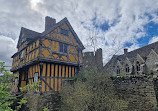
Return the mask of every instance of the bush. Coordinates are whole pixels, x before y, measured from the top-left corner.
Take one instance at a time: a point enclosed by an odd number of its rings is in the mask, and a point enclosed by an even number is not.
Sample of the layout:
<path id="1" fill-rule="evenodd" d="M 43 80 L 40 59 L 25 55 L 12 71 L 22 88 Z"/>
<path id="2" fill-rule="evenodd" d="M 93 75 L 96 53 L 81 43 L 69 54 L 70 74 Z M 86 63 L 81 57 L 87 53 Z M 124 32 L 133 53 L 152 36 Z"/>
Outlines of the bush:
<path id="1" fill-rule="evenodd" d="M 82 72 L 81 72 L 74 78 L 74 82 L 71 82 L 71 84 L 68 82 L 64 87 L 61 93 L 61 96 L 63 104 L 61 110 L 66 111 L 64 110 L 75 111 L 116 111 L 126 111 L 127 109 L 127 102 L 124 101 L 119 99 L 118 98 L 115 93 L 113 85 L 111 79 L 104 74 L 98 72 L 94 70 L 86 70 Z"/>

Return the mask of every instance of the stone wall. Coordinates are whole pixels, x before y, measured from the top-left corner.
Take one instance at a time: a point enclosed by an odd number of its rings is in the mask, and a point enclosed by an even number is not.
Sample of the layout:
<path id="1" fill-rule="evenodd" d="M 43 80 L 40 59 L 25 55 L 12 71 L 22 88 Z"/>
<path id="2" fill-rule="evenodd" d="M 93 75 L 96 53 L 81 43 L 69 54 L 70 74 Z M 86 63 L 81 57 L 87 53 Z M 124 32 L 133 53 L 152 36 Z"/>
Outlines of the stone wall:
<path id="1" fill-rule="evenodd" d="M 95 67 L 100 70 L 101 69 L 103 68 L 103 64 L 102 49 L 100 48 L 98 49 L 97 49 L 95 53 L 93 52 L 87 52 L 83 53 L 83 69 L 88 68 L 94 68 Z"/>
<path id="2" fill-rule="evenodd" d="M 123 99 L 129 101 L 129 107 L 130 111 L 154 111 L 156 107 L 157 103 L 156 96 L 154 88 L 153 79 L 147 76 L 136 77 L 132 76 L 134 77 L 112 77 L 112 78 L 116 92 L 117 96 L 118 94 L 121 99 Z"/>

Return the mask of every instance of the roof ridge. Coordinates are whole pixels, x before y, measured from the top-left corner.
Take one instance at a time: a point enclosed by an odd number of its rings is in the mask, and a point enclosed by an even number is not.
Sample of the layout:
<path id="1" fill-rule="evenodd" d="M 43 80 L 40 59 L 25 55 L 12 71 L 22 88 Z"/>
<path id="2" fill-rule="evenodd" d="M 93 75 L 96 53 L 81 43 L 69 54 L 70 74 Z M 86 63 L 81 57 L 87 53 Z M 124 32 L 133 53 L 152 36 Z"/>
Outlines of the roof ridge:
<path id="1" fill-rule="evenodd" d="M 158 41 L 155 42 L 150 44 L 148 44 L 144 46 L 131 51 L 126 53 L 127 54 L 121 54 L 124 55 L 129 54 L 130 53 L 144 48 L 147 47 L 151 46 L 155 44 L 158 44 Z M 120 56 L 121 56 L 121 55 L 120 54 Z"/>
<path id="2" fill-rule="evenodd" d="M 41 34 L 41 33 L 27 28 L 23 27 L 21 27 L 22 32 L 24 30 L 25 30 L 37 33 Z"/>

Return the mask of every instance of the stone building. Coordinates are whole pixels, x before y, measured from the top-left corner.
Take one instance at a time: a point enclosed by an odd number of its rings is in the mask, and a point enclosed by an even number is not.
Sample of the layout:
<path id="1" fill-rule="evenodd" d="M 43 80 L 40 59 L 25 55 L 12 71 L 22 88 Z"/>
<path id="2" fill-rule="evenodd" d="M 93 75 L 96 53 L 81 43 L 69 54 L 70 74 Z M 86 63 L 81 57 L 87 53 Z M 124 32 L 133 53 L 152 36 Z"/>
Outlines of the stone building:
<path id="1" fill-rule="evenodd" d="M 114 55 L 108 63 L 104 66 L 104 71 L 105 69 L 106 73 L 119 76 L 120 75 L 143 75 L 154 74 L 154 77 L 157 77 L 158 65 L 158 42 L 157 42 L 150 44 L 138 49 L 134 50 L 130 52 L 128 52 L 128 49 L 124 49 L 124 54 L 120 55 Z"/>
<path id="2" fill-rule="evenodd" d="M 102 49 L 100 48 L 98 49 L 97 49 L 95 53 L 93 52 L 87 52 L 83 53 L 83 66 L 84 70 L 86 68 L 92 68 L 96 67 L 98 69 L 102 69 L 103 68 L 103 64 Z"/>

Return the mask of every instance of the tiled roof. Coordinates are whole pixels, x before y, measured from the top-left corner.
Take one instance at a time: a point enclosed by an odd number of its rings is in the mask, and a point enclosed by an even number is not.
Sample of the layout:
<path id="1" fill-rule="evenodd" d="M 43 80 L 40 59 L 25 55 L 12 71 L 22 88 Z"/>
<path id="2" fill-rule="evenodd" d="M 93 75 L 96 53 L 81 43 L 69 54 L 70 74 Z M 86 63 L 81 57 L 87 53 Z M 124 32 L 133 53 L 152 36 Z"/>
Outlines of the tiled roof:
<path id="1" fill-rule="evenodd" d="M 158 53 L 158 42 L 156 42 L 151 44 L 150 44 L 135 50 L 134 50 L 130 52 L 125 53 L 127 54 L 118 55 L 114 55 L 111 59 L 104 67 L 109 67 L 110 65 L 110 67 L 115 65 L 117 60 L 119 60 L 122 64 L 124 62 L 127 57 L 132 63 L 136 58 L 138 53 L 145 61 L 146 59 L 146 58 L 149 54 L 151 52 L 151 48 L 152 49 L 156 52 Z"/>
<path id="2" fill-rule="evenodd" d="M 31 30 L 23 27 L 21 28 L 21 32 L 19 38 L 19 42 L 18 40 L 17 48 L 20 44 L 20 40 L 21 42 L 20 37 L 23 35 L 21 34 L 25 34 L 26 40 L 27 38 L 30 42 L 31 41 L 35 39 L 40 36 L 44 36 L 52 31 L 59 26 L 65 22 L 66 22 L 72 32 L 72 33 L 81 47 L 82 49 L 86 49 L 85 48 L 82 43 L 73 29 L 71 25 L 67 19 L 66 16 L 65 18 L 60 21 L 61 22 L 56 23 L 53 27 L 48 30 L 46 30 L 42 33 L 39 33 Z"/>
<path id="3" fill-rule="evenodd" d="M 22 27 L 21 30 L 18 42 L 17 47 L 19 46 L 21 42 L 21 37 L 23 33 L 25 37 L 28 41 L 29 42 L 33 41 L 34 40 L 42 34 L 37 32 L 36 32 L 26 28 Z"/>

